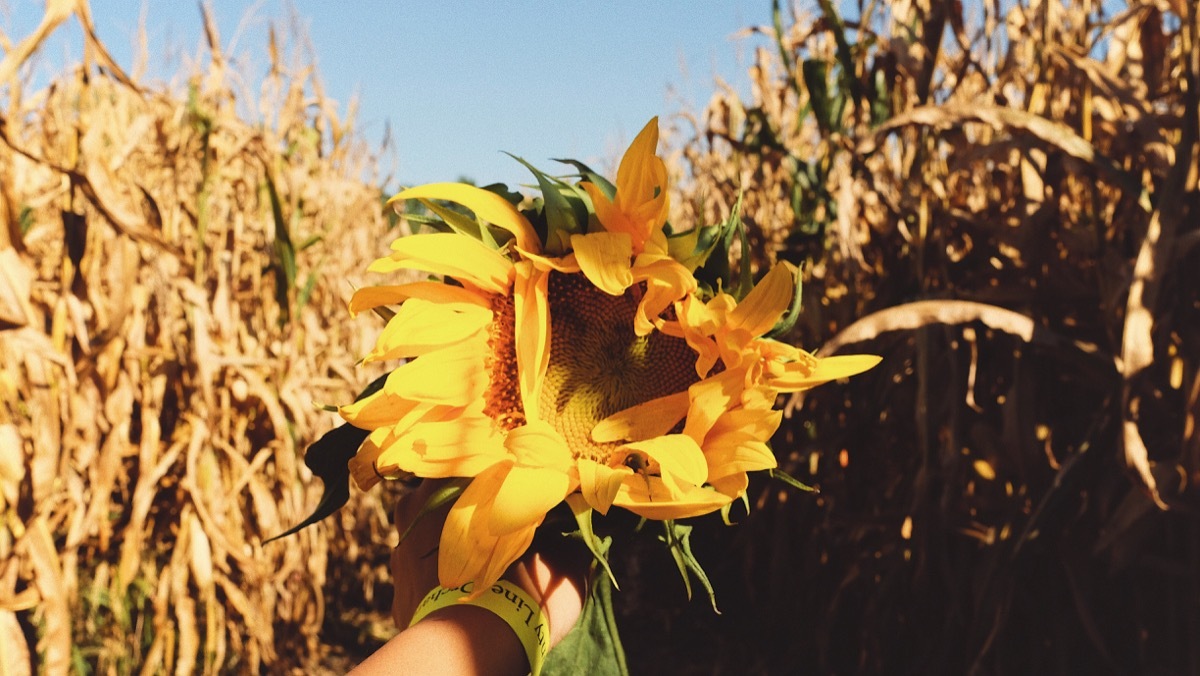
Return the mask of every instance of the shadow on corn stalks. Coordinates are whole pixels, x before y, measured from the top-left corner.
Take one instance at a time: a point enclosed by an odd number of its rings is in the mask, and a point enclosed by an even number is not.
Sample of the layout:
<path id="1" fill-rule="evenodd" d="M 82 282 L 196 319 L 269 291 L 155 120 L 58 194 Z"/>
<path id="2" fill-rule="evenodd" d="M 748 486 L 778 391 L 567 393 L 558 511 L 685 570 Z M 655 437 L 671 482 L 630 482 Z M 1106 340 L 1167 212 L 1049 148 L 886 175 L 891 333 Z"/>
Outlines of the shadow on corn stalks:
<path id="1" fill-rule="evenodd" d="M 678 170 L 693 182 L 675 220 L 715 222 L 743 191 L 753 261 L 785 259 L 804 265 L 806 314 L 792 337 L 804 346 L 882 354 L 885 362 L 872 372 L 795 397 L 774 446 L 785 470 L 821 490 L 810 496 L 771 482 L 758 484 L 751 515 L 734 529 L 710 521 L 698 555 L 712 557 L 722 616 L 710 616 L 699 602 L 683 613 L 666 610 L 682 593 L 671 587 L 646 601 L 623 595 L 631 664 L 674 664 L 673 673 L 991 674 L 1200 673 L 1200 523 L 1197 519 L 1200 441 L 1195 422 L 1200 396 L 1198 173 L 1200 20 L 1193 2 L 1090 3 L 1081 1 L 860 3 L 857 17 L 838 14 L 848 5 L 819 1 L 776 10 L 775 25 L 748 29 L 758 46 L 749 98 L 719 90 L 701 114 L 680 116 Z M 701 648 L 681 659 L 677 646 L 649 638 L 663 626 L 699 636 Z"/>

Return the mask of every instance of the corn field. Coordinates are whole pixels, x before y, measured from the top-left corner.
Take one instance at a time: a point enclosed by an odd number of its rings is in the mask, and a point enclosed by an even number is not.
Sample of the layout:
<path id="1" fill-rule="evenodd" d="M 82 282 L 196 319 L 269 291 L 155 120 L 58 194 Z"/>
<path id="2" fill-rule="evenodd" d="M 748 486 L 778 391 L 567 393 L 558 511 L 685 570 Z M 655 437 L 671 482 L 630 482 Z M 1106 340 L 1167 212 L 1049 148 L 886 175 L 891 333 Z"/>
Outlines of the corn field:
<path id="1" fill-rule="evenodd" d="M 806 269 L 805 314 L 793 338 L 804 346 L 884 354 L 883 365 L 840 388 L 819 388 L 793 400 L 774 447 L 792 476 L 821 488 L 814 498 L 765 483 L 756 496 L 754 514 L 737 528 L 716 527 L 711 547 L 726 552 L 718 588 L 729 602 L 722 620 L 686 615 L 714 652 L 696 657 L 694 673 L 713 673 L 709 664 L 748 665 L 762 673 L 955 674 L 1200 673 L 1200 524 L 1197 520 L 1200 474 L 1200 287 L 1195 276 L 1200 248 L 1200 20 L 1194 2 L 860 2 L 851 17 L 827 0 L 776 9 L 774 25 L 749 29 L 762 40 L 751 71 L 751 97 L 721 86 L 703 112 L 681 117 L 681 172 L 691 180 L 688 218 L 707 222 L 725 215 L 741 195 L 753 260 L 788 259 Z M 680 618 L 654 610 L 649 601 L 643 631 Z M 651 656 L 661 643 L 638 644 Z"/>
<path id="2" fill-rule="evenodd" d="M 322 490 L 302 462 L 303 448 L 337 421 L 317 405 L 347 402 L 370 379 L 354 363 L 367 347 L 344 309 L 363 268 L 388 242 L 379 189 L 363 179 L 375 171 L 375 157 L 324 96 L 310 68 L 288 66 L 272 41 L 270 73 L 255 93 L 232 77 L 210 16 L 205 69 L 188 75 L 182 95 L 146 88 L 125 74 L 94 37 L 87 3 L 51 2 L 39 32 L 6 49 L 0 79 L 8 94 L 0 131 L 0 396 L 0 642 L 7 673 L 62 673 L 255 672 L 309 666 L 322 654 L 321 625 L 344 608 L 386 611 L 390 596 L 374 598 L 374 584 L 387 582 L 388 518 L 379 493 L 357 496 L 340 519 L 264 547 L 263 541 L 306 516 Z M 80 20 L 88 36 L 85 61 L 40 91 L 26 91 L 19 75 L 22 62 L 63 20 Z M 262 121 L 250 124 L 238 114 L 253 109 Z"/>
<path id="3" fill-rule="evenodd" d="M 773 25 L 747 27 L 742 38 L 755 49 L 748 96 L 719 81 L 707 106 L 672 117 L 670 164 L 678 184 L 673 224 L 722 221 L 739 201 L 749 237 L 740 257 L 753 266 L 784 259 L 803 267 L 805 312 L 791 339 L 807 348 L 883 354 L 875 371 L 786 401 L 788 415 L 773 445 L 785 471 L 820 491 L 806 494 L 761 476 L 735 526 L 698 519 L 693 544 L 716 587 L 719 616 L 703 598 L 688 604 L 669 559 L 649 536 L 612 551 L 622 590 L 614 596 L 632 672 L 694 674 L 1200 674 L 1200 431 L 1200 14 L 1190 0 L 806 1 L 775 5 Z M 263 543 L 309 513 L 323 489 L 302 461 L 304 448 L 337 422 L 321 405 L 346 402 L 375 375 L 356 365 L 376 327 L 349 319 L 345 301 L 398 230 L 383 210 L 377 154 L 273 31 L 266 53 L 271 70 L 260 84 L 236 78 L 210 16 L 203 65 L 172 87 L 145 84 L 122 70 L 95 36 L 87 0 L 52 0 L 33 35 L 0 37 L 0 451 L 0 673 L 315 673 L 338 670 L 389 635 L 391 495 L 355 492 L 338 515 L 283 541 Z M 37 89 L 21 75 L 43 41 L 66 20 L 85 26 L 81 64 Z"/>

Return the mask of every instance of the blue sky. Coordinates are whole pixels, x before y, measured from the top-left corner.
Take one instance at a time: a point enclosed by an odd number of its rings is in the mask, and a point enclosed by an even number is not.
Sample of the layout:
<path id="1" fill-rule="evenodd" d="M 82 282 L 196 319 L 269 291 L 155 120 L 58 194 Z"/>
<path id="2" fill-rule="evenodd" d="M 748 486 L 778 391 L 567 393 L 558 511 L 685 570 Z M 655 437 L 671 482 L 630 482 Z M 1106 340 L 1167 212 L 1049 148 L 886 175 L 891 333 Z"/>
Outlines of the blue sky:
<path id="1" fill-rule="evenodd" d="M 338 101 L 343 112 L 352 95 L 359 98 L 358 128 L 377 145 L 389 126 L 396 153 L 386 166 L 397 175 L 388 187 L 469 177 L 481 182 L 528 182 L 528 172 L 500 151 L 510 151 L 551 172 L 558 169 L 549 157 L 573 157 L 604 167 L 654 114 L 667 118 L 682 109 L 699 110 L 712 94 L 717 75 L 744 91 L 748 66 L 758 41 L 733 38 L 736 32 L 749 25 L 770 23 L 770 0 L 617 0 L 608 2 L 505 0 L 416 1 L 412 0 L 261 0 L 257 3 L 213 0 L 211 4 L 224 42 L 255 92 L 266 63 L 267 29 L 273 23 L 284 36 L 293 19 L 308 33 L 327 95 Z M 185 0 L 91 0 L 98 33 L 122 67 L 131 68 L 139 18 L 144 12 L 152 57 L 146 79 L 164 81 L 202 52 L 203 34 L 197 3 Z M 78 60 L 83 47 L 74 20 L 47 45 L 32 78 L 45 77 Z M 41 17 L 42 0 L 0 0 L 0 26 L 14 41 L 31 31 Z"/>

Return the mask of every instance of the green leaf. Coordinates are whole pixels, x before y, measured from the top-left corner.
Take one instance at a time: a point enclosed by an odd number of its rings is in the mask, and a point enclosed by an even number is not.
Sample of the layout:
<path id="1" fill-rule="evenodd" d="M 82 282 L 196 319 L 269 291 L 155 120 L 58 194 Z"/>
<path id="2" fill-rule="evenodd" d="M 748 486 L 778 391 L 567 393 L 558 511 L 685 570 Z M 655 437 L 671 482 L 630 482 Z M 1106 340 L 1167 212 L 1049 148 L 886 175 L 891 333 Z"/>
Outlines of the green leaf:
<path id="1" fill-rule="evenodd" d="M 802 64 L 803 79 L 812 111 L 822 135 L 827 135 L 836 127 L 828 89 L 828 64 L 820 59 L 813 58 L 805 60 Z"/>
<path id="2" fill-rule="evenodd" d="M 325 518 L 340 509 L 349 500 L 349 484 L 350 472 L 348 464 L 370 432 L 345 423 L 325 434 L 308 448 L 305 454 L 305 463 L 316 476 L 322 480 L 324 487 L 323 495 L 313 513 L 297 525 L 280 534 L 265 540 L 264 545 L 297 532 L 302 529 Z M 356 397 L 356 402 L 382 389 L 388 378 L 386 374 L 375 379 Z"/>
<path id="3" fill-rule="evenodd" d="M 349 485 L 350 471 L 347 463 L 356 453 L 370 432 L 345 423 L 328 432 L 310 446 L 305 455 L 305 463 L 324 484 L 324 491 L 321 499 L 312 514 L 295 526 L 278 535 L 263 541 L 264 545 L 297 532 L 302 529 L 325 518 L 340 509 L 349 499 Z"/>
<path id="4" fill-rule="evenodd" d="M 271 262 L 271 266 L 275 272 L 275 282 L 276 300 L 281 312 L 281 322 L 290 320 L 290 291 L 294 285 L 297 276 L 296 263 L 296 251 L 290 237 L 288 224 L 283 215 L 281 201 L 272 176 L 268 171 L 265 178 L 275 229 Z"/>
<path id="5" fill-rule="evenodd" d="M 672 520 L 663 520 L 664 534 L 659 539 L 666 543 L 669 551 L 676 563 L 684 582 L 688 598 L 692 598 L 692 590 L 689 576 L 693 574 L 706 590 L 715 613 L 720 614 L 715 598 L 715 592 L 709 579 L 692 552 L 689 538 L 694 527 L 682 525 Z"/>
<path id="6" fill-rule="evenodd" d="M 585 672 L 591 676 L 628 676 L 629 672 L 613 609 L 611 594 L 613 585 L 610 576 L 597 574 L 594 570 L 589 583 L 590 590 L 579 619 L 574 627 L 549 653 L 541 671 L 542 676 L 571 676 Z M 605 538 L 605 549 L 612 538 Z"/>

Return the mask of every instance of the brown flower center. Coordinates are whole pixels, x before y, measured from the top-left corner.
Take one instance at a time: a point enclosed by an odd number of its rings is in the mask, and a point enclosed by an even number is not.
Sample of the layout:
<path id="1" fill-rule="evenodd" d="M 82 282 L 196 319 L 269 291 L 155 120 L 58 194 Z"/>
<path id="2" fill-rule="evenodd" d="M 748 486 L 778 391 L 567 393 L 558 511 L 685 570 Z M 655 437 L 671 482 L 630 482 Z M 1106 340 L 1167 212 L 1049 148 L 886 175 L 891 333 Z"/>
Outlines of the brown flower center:
<path id="1" fill-rule="evenodd" d="M 605 462 L 617 443 L 596 444 L 591 438 L 591 431 L 599 421 L 622 410 L 656 398 L 683 391 L 699 379 L 695 371 L 696 353 L 681 339 L 654 332 L 647 336 L 637 336 L 632 328 L 641 288 L 630 289 L 620 296 L 611 296 L 596 288 L 584 275 L 552 272 L 549 281 L 549 301 L 551 320 L 551 339 L 549 364 L 539 403 L 540 412 L 565 438 L 574 456 Z"/>
<path id="2" fill-rule="evenodd" d="M 485 397 L 484 413 L 506 431 L 525 424 L 525 417 L 520 395 L 518 369 L 515 341 L 515 311 L 513 296 L 496 294 L 491 299 L 493 318 L 489 331 L 486 367 L 489 373 L 489 387 Z"/>

